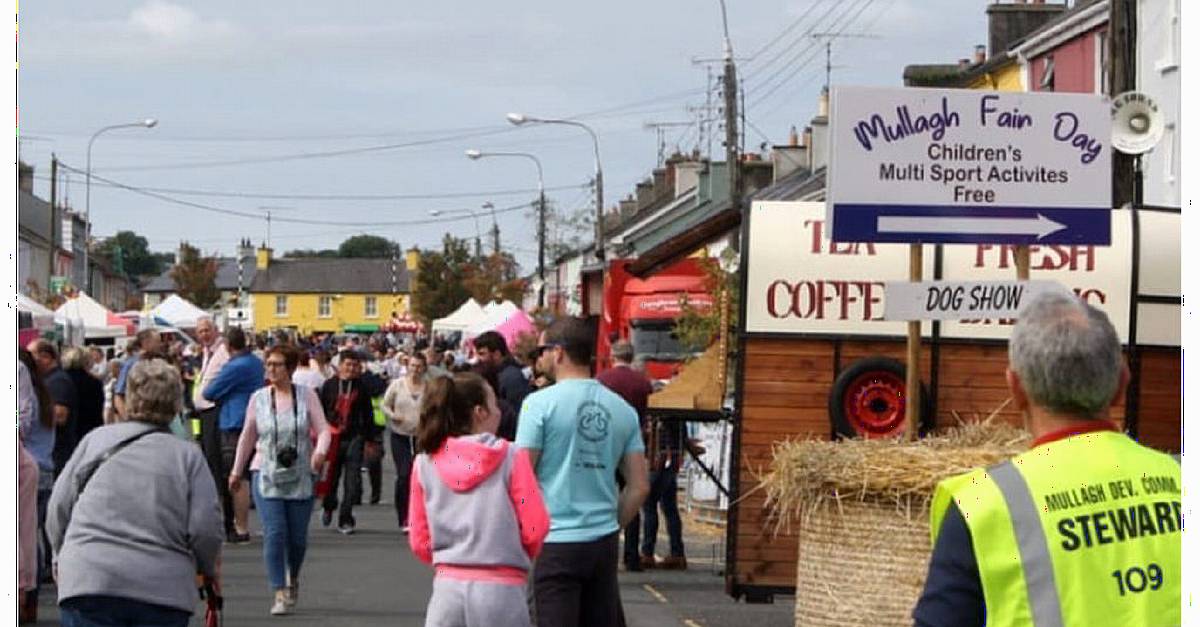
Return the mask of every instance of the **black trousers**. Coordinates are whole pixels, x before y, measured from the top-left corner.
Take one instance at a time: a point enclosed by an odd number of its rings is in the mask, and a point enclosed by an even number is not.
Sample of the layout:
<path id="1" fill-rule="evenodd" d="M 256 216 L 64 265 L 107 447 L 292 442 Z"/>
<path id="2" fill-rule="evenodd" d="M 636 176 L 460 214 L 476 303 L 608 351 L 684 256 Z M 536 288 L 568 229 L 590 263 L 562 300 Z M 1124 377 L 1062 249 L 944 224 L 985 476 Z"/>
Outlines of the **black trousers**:
<path id="1" fill-rule="evenodd" d="M 228 489 L 226 469 L 224 463 L 222 451 L 222 434 L 219 427 L 219 407 L 215 406 L 198 412 L 200 420 L 200 444 L 202 452 L 218 490 L 218 496 L 222 505 L 225 530 L 227 534 L 234 531 L 232 504 L 232 497 Z"/>
<path id="2" fill-rule="evenodd" d="M 365 438 L 361 435 L 348 439 L 343 439 L 339 444 L 338 455 L 333 467 L 332 485 L 323 502 L 323 508 L 327 511 L 338 510 L 338 526 L 353 526 L 355 522 L 352 512 L 355 501 L 361 499 L 362 489 L 362 480 L 361 471 Z M 339 480 L 343 485 L 343 492 L 339 508 L 338 487 Z"/>
<path id="3" fill-rule="evenodd" d="M 534 566 L 533 585 L 533 603 L 538 627 L 617 627 L 623 624 L 623 619 L 617 571 L 618 536 L 616 532 L 594 541 L 573 543 L 546 543 Z"/>
<path id="4" fill-rule="evenodd" d="M 409 492 L 409 486 L 414 458 L 415 444 L 415 437 L 402 435 L 389 431 L 391 455 L 396 469 L 396 477 L 394 489 L 394 500 L 398 521 L 398 525 L 402 528 L 408 526 Z"/>
<path id="5" fill-rule="evenodd" d="M 372 457 L 367 457 L 364 453 L 364 465 L 367 469 L 370 488 L 370 501 L 372 504 L 376 503 L 380 500 L 382 485 L 382 475 L 383 441 L 381 435 L 377 443 L 378 454 Z"/>

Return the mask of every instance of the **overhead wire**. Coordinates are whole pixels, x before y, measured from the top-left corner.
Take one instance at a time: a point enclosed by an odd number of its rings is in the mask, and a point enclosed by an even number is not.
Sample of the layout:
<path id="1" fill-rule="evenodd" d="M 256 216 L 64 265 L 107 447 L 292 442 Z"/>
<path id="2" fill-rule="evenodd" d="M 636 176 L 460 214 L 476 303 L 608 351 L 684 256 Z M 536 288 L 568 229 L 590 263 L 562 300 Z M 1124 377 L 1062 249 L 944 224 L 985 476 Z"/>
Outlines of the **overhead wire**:
<path id="1" fill-rule="evenodd" d="M 841 3 L 834 2 L 830 4 L 823 14 L 790 43 L 779 50 L 773 57 L 756 68 L 750 70 L 745 74 L 744 78 L 749 81 L 760 75 L 768 68 L 785 55 L 796 48 L 798 44 L 807 41 L 811 44 L 811 39 L 808 37 L 818 25 L 822 23 Z M 805 15 L 806 17 L 817 5 L 813 4 Z"/>
<path id="2" fill-rule="evenodd" d="M 807 45 L 804 46 L 783 65 L 778 68 L 766 79 L 758 81 L 747 90 L 747 95 L 754 94 L 775 81 L 786 73 L 788 73 L 782 82 L 786 82 L 798 71 L 813 61 L 819 54 L 821 48 L 815 39 L 810 36 L 814 29 L 828 16 L 828 12 L 795 42 L 807 41 Z M 837 24 L 854 10 L 856 4 L 861 8 L 869 5 L 871 0 L 854 0 L 853 2 L 831 5 L 831 11 L 839 6 L 845 7 L 845 10 L 828 22 L 825 27 L 832 31 L 838 29 Z M 751 81 L 751 77 L 747 77 L 747 81 Z"/>

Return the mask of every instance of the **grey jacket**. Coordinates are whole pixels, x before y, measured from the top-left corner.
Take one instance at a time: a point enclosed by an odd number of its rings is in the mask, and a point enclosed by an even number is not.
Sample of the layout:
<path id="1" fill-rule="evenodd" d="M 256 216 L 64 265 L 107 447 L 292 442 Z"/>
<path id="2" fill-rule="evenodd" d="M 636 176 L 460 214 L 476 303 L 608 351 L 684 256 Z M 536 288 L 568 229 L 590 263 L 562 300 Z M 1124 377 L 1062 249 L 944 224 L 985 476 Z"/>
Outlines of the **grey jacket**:
<path id="1" fill-rule="evenodd" d="M 83 493 L 77 497 L 76 472 L 119 442 L 152 426 L 139 422 L 124 422 L 95 428 L 82 439 L 56 482 L 48 506 L 46 528 L 57 566 L 59 602 L 76 596 L 103 595 L 120 597 L 192 612 L 198 603 L 195 573 L 213 574 L 223 538 L 223 524 L 215 483 L 198 446 L 165 433 L 148 435 L 124 448 L 98 467 Z"/>

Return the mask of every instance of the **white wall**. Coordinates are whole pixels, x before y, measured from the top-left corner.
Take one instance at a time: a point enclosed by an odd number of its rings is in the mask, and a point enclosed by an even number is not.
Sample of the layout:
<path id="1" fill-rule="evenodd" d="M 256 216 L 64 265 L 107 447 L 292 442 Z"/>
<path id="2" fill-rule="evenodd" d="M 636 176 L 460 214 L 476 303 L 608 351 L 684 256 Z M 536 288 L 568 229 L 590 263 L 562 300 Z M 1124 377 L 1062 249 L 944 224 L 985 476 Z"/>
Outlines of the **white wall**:
<path id="1" fill-rule="evenodd" d="M 1154 206 L 1180 207 L 1180 107 L 1181 103 L 1180 12 L 1180 0 L 1139 0 L 1137 64 L 1138 90 L 1155 99 L 1164 115 L 1167 126 L 1162 140 L 1157 147 L 1143 158 L 1144 178 L 1144 204 Z"/>

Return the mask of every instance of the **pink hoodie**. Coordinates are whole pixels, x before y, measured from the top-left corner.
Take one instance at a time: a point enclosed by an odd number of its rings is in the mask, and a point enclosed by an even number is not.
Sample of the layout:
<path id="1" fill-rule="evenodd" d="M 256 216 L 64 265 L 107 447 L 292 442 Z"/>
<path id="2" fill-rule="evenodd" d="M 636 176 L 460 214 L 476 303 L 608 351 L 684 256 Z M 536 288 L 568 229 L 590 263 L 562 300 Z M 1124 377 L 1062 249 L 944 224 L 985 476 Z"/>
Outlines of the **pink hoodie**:
<path id="1" fill-rule="evenodd" d="M 510 447 L 510 443 L 489 433 L 448 438 L 434 455 L 420 454 L 415 461 L 410 485 L 409 540 L 412 550 L 423 562 L 435 564 L 438 575 L 461 579 L 523 585 L 528 571 L 542 547 L 550 522 L 527 452 Z"/>

